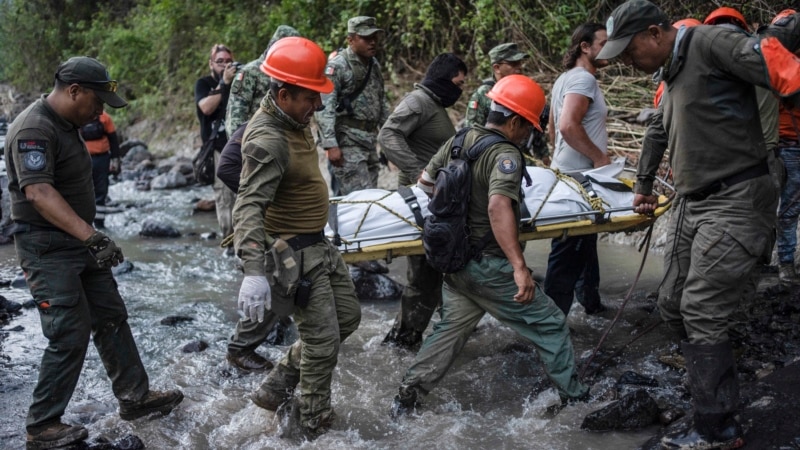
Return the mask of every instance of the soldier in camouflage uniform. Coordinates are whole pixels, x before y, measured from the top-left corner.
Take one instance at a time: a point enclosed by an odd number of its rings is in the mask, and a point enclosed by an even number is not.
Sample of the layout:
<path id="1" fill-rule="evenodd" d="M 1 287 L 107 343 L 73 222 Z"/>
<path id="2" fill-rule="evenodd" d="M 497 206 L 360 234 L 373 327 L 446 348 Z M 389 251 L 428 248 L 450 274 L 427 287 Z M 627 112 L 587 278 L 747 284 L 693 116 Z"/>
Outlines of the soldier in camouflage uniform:
<path id="1" fill-rule="evenodd" d="M 269 90 L 270 77 L 263 72 L 260 67 L 264 60 L 268 51 L 276 41 L 282 38 L 292 36 L 299 36 L 299 32 L 291 26 L 280 25 L 273 35 L 267 47 L 259 58 L 250 62 L 237 72 L 233 79 L 226 114 L 226 127 L 229 136 L 233 136 L 235 131 L 252 117 L 258 109 L 261 101 Z M 269 311 L 266 318 L 263 322 L 256 322 L 240 319 L 237 323 L 234 333 L 230 338 L 227 351 L 227 360 L 233 365 L 246 372 L 270 370 L 274 365 L 256 352 L 256 348 L 267 339 L 270 333 L 278 324 L 278 318 Z"/>
<path id="2" fill-rule="evenodd" d="M 267 47 L 259 58 L 248 63 L 239 70 L 232 81 L 227 107 L 225 124 L 228 136 L 232 136 L 236 129 L 250 119 L 258 108 L 261 100 L 268 91 L 270 78 L 259 69 L 269 49 L 276 41 L 282 38 L 292 36 L 301 36 L 295 28 L 285 25 L 280 25 L 275 32 L 269 42 Z"/>
<path id="3" fill-rule="evenodd" d="M 331 163 L 340 188 L 334 195 L 345 195 L 356 190 L 376 187 L 380 163 L 376 148 L 377 133 L 390 113 L 384 90 L 384 83 L 376 55 L 378 42 L 384 31 L 376 27 L 375 18 L 360 16 L 348 20 L 348 47 L 329 60 L 325 72 L 334 84 L 334 91 L 323 97 L 324 110 L 316 114 L 322 138 L 322 145 Z"/>
<path id="4" fill-rule="evenodd" d="M 516 43 L 504 43 L 492 48 L 489 52 L 494 77 L 483 80 L 480 86 L 470 98 L 467 107 L 464 126 L 468 127 L 485 124 L 491 101 L 486 95 L 497 81 L 508 75 L 515 74 L 521 74 L 524 61 L 529 55 L 520 51 Z M 539 159 L 547 166 L 550 162 L 550 155 L 546 140 L 545 134 L 536 130 L 530 142 L 526 144 L 526 148 L 531 154 Z M 544 129 L 547 119 L 549 108 L 545 106 L 542 123 Z"/>

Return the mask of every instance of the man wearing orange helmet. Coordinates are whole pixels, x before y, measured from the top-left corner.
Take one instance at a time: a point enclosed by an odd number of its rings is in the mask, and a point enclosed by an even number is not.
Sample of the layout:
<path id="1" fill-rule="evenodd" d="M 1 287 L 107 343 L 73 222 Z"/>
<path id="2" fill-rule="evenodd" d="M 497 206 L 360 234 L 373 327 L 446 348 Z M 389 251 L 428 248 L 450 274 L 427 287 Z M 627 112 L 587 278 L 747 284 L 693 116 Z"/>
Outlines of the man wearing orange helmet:
<path id="1" fill-rule="evenodd" d="M 340 343 L 358 328 L 361 316 L 360 307 L 349 272 L 338 250 L 322 235 L 328 216 L 328 189 L 320 171 L 314 141 L 308 126 L 313 114 L 322 107 L 321 93 L 331 92 L 333 85 L 323 72 L 327 59 L 322 49 L 310 40 L 299 37 L 287 37 L 276 42 L 266 55 L 262 69 L 271 79 L 270 88 L 259 109 L 248 123 L 242 142 L 242 168 L 239 191 L 234 209 L 234 245 L 243 265 L 244 277 L 239 293 L 238 308 L 247 320 L 263 322 L 266 309 L 281 317 L 293 315 L 300 337 L 270 374 L 251 399 L 259 406 L 274 411 L 291 399 L 299 382 L 299 398 L 290 406 L 300 419 L 299 428 L 305 437 L 312 438 L 328 430 L 335 417 L 331 404 L 331 377 L 337 362 Z"/>
<path id="2" fill-rule="evenodd" d="M 444 276 L 442 319 L 423 343 L 414 361 L 405 374 L 392 407 L 392 415 L 402 415 L 417 406 L 419 396 L 428 392 L 443 378 L 479 321 L 487 312 L 534 343 L 548 375 L 556 386 L 563 401 L 584 398 L 589 389 L 577 379 L 573 350 L 564 314 L 536 284 L 525 262 L 519 235 L 521 181 L 525 172 L 525 163 L 520 147 L 526 143 L 534 129 L 540 129 L 539 119 L 545 103 L 544 91 L 534 81 L 524 75 L 510 75 L 498 81 L 487 95 L 493 100 L 485 126 L 476 126 L 468 130 L 463 143 L 463 151 L 468 151 L 480 139 L 492 134 L 498 134 L 506 140 L 487 147 L 470 165 L 472 183 L 467 220 L 471 234 L 470 245 L 484 244 L 483 236 L 494 235 L 484 246 L 479 260 L 471 259 L 462 270 Z M 454 137 L 445 143 L 433 157 L 418 182 L 418 187 L 431 194 L 437 170 L 448 165 Z"/>
<path id="3" fill-rule="evenodd" d="M 607 22 L 609 39 L 598 57 L 609 59 L 620 57 L 623 63 L 650 74 L 658 71 L 666 85 L 663 99 L 645 134 L 635 188 L 634 205 L 638 213 L 654 212 L 658 201 L 652 190 L 654 177 L 666 149 L 670 148 L 670 159 L 677 196 L 668 230 L 664 280 L 659 291 L 658 305 L 663 321 L 680 337 L 694 409 L 690 426 L 669 432 L 661 441 L 662 448 L 737 448 L 743 446 L 743 432 L 735 417 L 739 404 L 739 388 L 735 360 L 729 334 L 729 319 L 741 300 L 742 283 L 761 257 L 771 251 L 778 193 L 770 173 L 754 85 L 769 88 L 776 96 L 796 102 L 800 99 L 799 61 L 790 53 L 800 48 L 800 17 L 791 15 L 785 23 L 767 27 L 755 36 L 715 26 L 674 29 L 661 9 L 646 0 L 628 0 L 613 11 Z"/>

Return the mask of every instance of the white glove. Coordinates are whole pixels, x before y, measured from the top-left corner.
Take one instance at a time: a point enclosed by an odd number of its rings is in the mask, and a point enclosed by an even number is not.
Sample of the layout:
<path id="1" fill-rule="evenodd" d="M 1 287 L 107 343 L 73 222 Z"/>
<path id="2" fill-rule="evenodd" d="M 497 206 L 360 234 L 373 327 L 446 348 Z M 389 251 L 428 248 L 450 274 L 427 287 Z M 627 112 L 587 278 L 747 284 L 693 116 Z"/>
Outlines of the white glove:
<path id="1" fill-rule="evenodd" d="M 256 321 L 260 322 L 264 322 L 265 309 L 271 309 L 271 294 L 269 284 L 265 276 L 245 276 L 240 289 L 238 299 L 238 310 L 242 312 L 244 317 L 254 322 Z"/>

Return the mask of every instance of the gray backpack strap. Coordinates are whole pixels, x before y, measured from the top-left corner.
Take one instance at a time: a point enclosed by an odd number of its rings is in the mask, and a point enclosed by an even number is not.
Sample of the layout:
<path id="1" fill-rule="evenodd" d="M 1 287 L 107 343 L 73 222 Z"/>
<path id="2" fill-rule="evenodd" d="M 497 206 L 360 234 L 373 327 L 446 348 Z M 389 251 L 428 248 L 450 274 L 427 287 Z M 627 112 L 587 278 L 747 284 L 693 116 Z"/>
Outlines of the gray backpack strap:
<path id="1" fill-rule="evenodd" d="M 398 185 L 397 191 L 408 205 L 414 215 L 416 223 L 418 227 L 423 228 L 424 223 L 424 219 L 422 214 L 421 209 L 416 196 L 411 188 L 407 186 L 403 185 Z"/>

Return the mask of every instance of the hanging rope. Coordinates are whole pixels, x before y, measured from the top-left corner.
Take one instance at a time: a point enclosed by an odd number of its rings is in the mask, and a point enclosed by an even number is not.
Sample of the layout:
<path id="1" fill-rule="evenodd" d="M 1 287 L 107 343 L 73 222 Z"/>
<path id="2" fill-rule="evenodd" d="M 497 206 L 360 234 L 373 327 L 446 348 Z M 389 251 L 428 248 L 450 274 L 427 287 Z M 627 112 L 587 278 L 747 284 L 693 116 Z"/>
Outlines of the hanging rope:
<path id="1" fill-rule="evenodd" d="M 581 370 L 579 378 L 582 380 L 585 379 L 586 372 L 591 363 L 610 332 L 621 316 L 627 304 L 631 298 L 634 289 L 638 283 L 646 261 L 649 249 L 654 224 L 651 224 L 647 230 L 643 244 L 644 250 L 641 264 L 632 285 L 626 295 L 620 308 L 614 318 L 605 331 Z M 603 363 L 607 362 L 610 358 L 609 356 Z M 598 368 L 592 371 L 593 374 Z M 651 329 L 656 327 L 652 325 Z"/>

